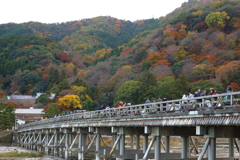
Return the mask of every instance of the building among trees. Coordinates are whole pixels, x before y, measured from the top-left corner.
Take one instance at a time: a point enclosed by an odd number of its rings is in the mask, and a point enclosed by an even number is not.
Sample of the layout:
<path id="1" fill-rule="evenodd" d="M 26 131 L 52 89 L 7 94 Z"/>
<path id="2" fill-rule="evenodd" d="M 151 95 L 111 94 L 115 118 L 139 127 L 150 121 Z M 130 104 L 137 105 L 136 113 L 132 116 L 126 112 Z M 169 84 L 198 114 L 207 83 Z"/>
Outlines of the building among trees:
<path id="1" fill-rule="evenodd" d="M 37 121 L 45 118 L 46 116 L 44 112 L 43 111 L 42 113 L 43 109 L 17 109 L 15 110 L 16 118 L 18 119 L 26 122 Z"/>

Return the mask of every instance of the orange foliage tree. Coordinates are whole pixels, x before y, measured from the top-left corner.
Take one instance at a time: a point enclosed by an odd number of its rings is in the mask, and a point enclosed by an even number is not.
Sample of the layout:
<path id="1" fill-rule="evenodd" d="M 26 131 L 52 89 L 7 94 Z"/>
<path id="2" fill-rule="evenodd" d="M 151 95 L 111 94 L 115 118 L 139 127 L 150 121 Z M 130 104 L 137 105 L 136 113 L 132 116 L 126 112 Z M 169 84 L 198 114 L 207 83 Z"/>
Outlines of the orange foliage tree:
<path id="1" fill-rule="evenodd" d="M 157 63 L 162 60 L 164 60 L 164 59 L 166 55 L 166 53 L 164 52 L 160 52 L 162 53 L 153 53 L 149 55 L 146 59 L 148 61 L 152 62 L 153 63 Z"/>
<path id="2" fill-rule="evenodd" d="M 223 65 L 216 70 L 216 79 L 225 86 L 230 85 L 230 83 L 235 82 L 238 84 L 240 84 L 240 61 L 231 61 L 233 62 L 228 63 L 225 65 Z"/>

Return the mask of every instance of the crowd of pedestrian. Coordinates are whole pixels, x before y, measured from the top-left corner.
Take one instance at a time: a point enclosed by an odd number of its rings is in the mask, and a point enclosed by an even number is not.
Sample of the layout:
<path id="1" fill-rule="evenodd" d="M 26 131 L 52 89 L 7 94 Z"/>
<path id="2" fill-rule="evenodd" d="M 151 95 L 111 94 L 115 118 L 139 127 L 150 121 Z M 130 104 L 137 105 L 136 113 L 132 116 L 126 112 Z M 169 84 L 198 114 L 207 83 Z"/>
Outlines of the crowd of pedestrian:
<path id="1" fill-rule="evenodd" d="M 213 88 L 211 87 L 209 90 L 209 91 L 208 95 L 206 90 L 201 91 L 201 89 L 198 89 L 194 94 L 190 92 L 188 93 L 184 93 L 182 97 L 182 108 L 186 108 L 187 107 L 187 103 L 190 102 L 191 104 L 196 100 L 193 98 L 197 97 L 201 97 L 209 95 L 217 95 L 217 91 Z M 205 103 L 206 101 L 207 103 L 205 104 L 209 107 L 215 106 L 217 104 L 216 102 L 218 98 L 219 97 L 214 97 L 211 99 L 206 99 Z M 145 102 L 145 104 L 152 103 L 166 101 L 168 100 L 165 98 L 162 99 L 160 96 L 157 100 L 154 100 L 151 102 L 148 98 Z M 228 93 L 232 92 L 232 90 L 231 86 L 227 86 L 226 91 L 226 93 Z M 166 103 L 163 103 L 163 110 L 166 110 Z M 224 98 L 225 100 L 230 98 L 231 97 L 227 96 Z M 197 102 L 202 102 L 202 99 L 198 99 Z M 215 103 L 210 103 L 211 100 L 215 101 L 213 102 Z M 160 107 L 160 104 L 157 104 L 158 108 Z M 147 109 L 149 106 L 150 105 L 147 105 Z M 199 104 L 200 106 L 201 108 L 201 104 Z"/>
<path id="2" fill-rule="evenodd" d="M 212 95 L 217 95 L 217 91 L 213 88 L 210 88 L 209 92 L 207 95 L 207 91 L 205 90 L 201 91 L 201 89 L 198 89 L 194 94 L 190 92 L 188 94 L 186 93 L 183 94 L 182 99 L 182 107 L 185 108 L 187 107 L 187 103 L 189 102 L 192 103 L 196 100 L 193 99 L 196 97 L 200 97 L 208 95 Z M 103 106 L 105 105 L 100 105 L 95 109 L 98 110 L 109 110 L 113 108 L 120 108 L 124 107 L 131 106 L 131 103 L 129 102 L 120 101 L 117 106 L 108 106 L 110 105 Z M 151 103 L 167 101 L 167 98 L 165 97 L 161 98 L 160 96 L 157 100 L 150 101 L 149 97 L 145 102 L 145 104 L 149 104 L 149 105 L 146 105 L 146 109 L 147 108 L 151 107 L 149 103 Z M 60 116 L 62 116 L 70 114 L 74 114 L 74 112 L 66 112 L 68 113 L 64 113 L 61 115 L 56 115 L 51 118 L 54 118 Z M 228 93 L 232 92 L 232 90 L 231 86 L 228 86 L 226 90 L 226 93 Z M 166 110 L 166 104 L 168 103 L 163 103 L 162 105 L 162 109 L 163 111 Z M 160 109 L 160 104 L 157 104 L 158 108 L 158 112 Z M 217 101 L 217 97 L 213 97 L 214 101 Z M 198 99 L 197 102 L 202 102 L 202 99 Z M 228 97 L 226 96 L 225 98 L 227 99 Z M 212 104 L 215 105 L 216 103 Z"/>
<path id="3" fill-rule="evenodd" d="M 198 89 L 194 94 L 190 92 L 188 94 L 186 93 L 183 94 L 182 99 L 182 105 L 181 105 L 183 109 L 186 108 L 188 103 L 192 104 L 195 100 L 194 98 L 197 97 L 202 97 L 208 95 L 213 95 L 217 95 L 217 91 L 213 88 L 210 88 L 209 92 L 207 95 L 207 91 L 205 90 L 201 91 L 201 89 Z M 112 107 L 108 105 L 104 106 L 105 105 L 101 105 L 96 108 L 96 110 L 109 110 L 113 108 L 120 108 L 130 106 L 131 106 L 131 103 L 129 102 L 127 103 L 123 101 L 120 101 L 116 107 L 112 106 Z M 167 101 L 166 97 L 162 98 L 160 97 L 156 100 L 150 101 L 149 97 L 145 102 L 147 110 L 151 105 L 150 103 L 162 102 Z M 212 104 L 214 107 L 217 103 L 216 102 L 218 98 L 219 97 L 212 97 L 212 99 L 207 99 L 205 100 L 207 108 L 208 107 L 212 107 Z M 56 118 L 56 117 L 68 115 L 78 113 L 77 111 L 67 111 L 61 114 L 52 116 L 51 118 Z M 232 90 L 231 86 L 227 86 L 226 91 L 226 93 L 228 93 L 232 92 Z M 163 111 L 166 110 L 167 103 L 162 103 L 162 109 Z M 160 103 L 155 105 L 157 106 L 157 111 L 160 111 Z M 224 100 L 231 99 L 229 98 L 231 97 L 228 96 L 224 97 Z M 202 98 L 198 99 L 197 98 L 197 102 L 202 102 Z M 201 107 L 202 104 L 200 103 L 197 104 Z M 215 101 L 212 103 L 210 103 L 211 100 Z M 122 109 L 119 109 L 119 110 L 120 111 Z M 81 109 L 80 111 L 82 111 Z"/>

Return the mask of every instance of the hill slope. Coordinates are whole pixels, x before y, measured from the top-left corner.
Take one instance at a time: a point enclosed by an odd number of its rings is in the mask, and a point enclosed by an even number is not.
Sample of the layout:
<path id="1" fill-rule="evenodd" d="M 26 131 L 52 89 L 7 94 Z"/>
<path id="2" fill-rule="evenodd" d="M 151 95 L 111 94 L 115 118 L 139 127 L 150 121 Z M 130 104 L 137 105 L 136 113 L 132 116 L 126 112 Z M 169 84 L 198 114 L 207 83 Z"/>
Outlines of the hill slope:
<path id="1" fill-rule="evenodd" d="M 152 19 L 135 22 L 125 21 L 110 17 L 99 17 L 77 21 L 58 24 L 45 24 L 33 22 L 21 24 L 12 24 L 0 25 L 0 32 L 1 42 L 0 50 L 1 64 L 0 71 L 2 87 L 5 92 L 9 94 L 17 90 L 24 94 L 29 94 L 39 92 L 59 92 L 63 90 L 69 89 L 80 79 L 86 81 L 85 87 L 92 100 L 95 100 L 95 105 L 106 104 L 112 105 L 127 97 L 119 96 L 118 92 L 125 82 L 132 81 L 136 87 L 142 87 L 143 93 L 136 91 L 140 98 L 135 103 L 141 103 L 148 97 L 155 99 L 159 96 L 164 96 L 169 99 L 180 98 L 184 92 L 195 92 L 197 88 L 208 89 L 213 85 L 219 92 L 223 92 L 225 87 L 231 84 L 234 89 L 238 91 L 240 83 L 239 71 L 240 13 L 240 5 L 239 0 L 224 0 L 220 1 L 210 0 L 190 0 L 171 13 L 158 19 Z"/>

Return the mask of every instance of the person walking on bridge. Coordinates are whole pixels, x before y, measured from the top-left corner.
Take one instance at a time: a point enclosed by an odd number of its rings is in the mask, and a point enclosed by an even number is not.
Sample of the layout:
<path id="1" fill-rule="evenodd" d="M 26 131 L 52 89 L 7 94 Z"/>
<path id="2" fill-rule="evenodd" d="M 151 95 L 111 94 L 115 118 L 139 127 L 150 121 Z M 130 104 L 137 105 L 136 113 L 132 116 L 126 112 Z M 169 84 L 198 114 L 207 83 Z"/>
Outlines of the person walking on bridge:
<path id="1" fill-rule="evenodd" d="M 217 93 L 215 89 L 214 88 L 210 88 L 210 92 L 209 95 L 217 95 Z M 213 99 L 213 101 L 217 101 L 217 97 L 211 98 Z M 214 106 L 218 103 L 213 103 L 213 107 Z M 212 105 L 207 105 L 210 107 Z"/>
<path id="2" fill-rule="evenodd" d="M 194 96 L 190 91 L 188 98 L 189 96 L 189 99 L 193 98 L 194 98 Z M 190 103 L 193 103 L 195 101 L 193 100 L 194 99 L 190 100 Z"/>
<path id="3" fill-rule="evenodd" d="M 206 96 L 206 90 L 202 90 L 204 91 L 200 94 L 200 97 L 205 96 Z M 199 99 L 199 102 L 202 102 L 202 99 Z M 199 104 L 200 106 L 201 108 L 201 104 Z M 202 107 L 204 107 L 203 105 Z"/>
<path id="4" fill-rule="evenodd" d="M 183 101 L 182 102 L 183 106 L 182 106 L 184 110 L 186 107 L 185 103 L 186 105 L 187 103 L 188 96 L 185 92 L 182 97 Z"/>
<path id="5" fill-rule="evenodd" d="M 145 104 L 150 103 L 152 102 L 149 100 L 149 97 L 145 102 Z M 147 105 L 146 108 L 147 113 L 149 110 L 150 105 Z"/>

